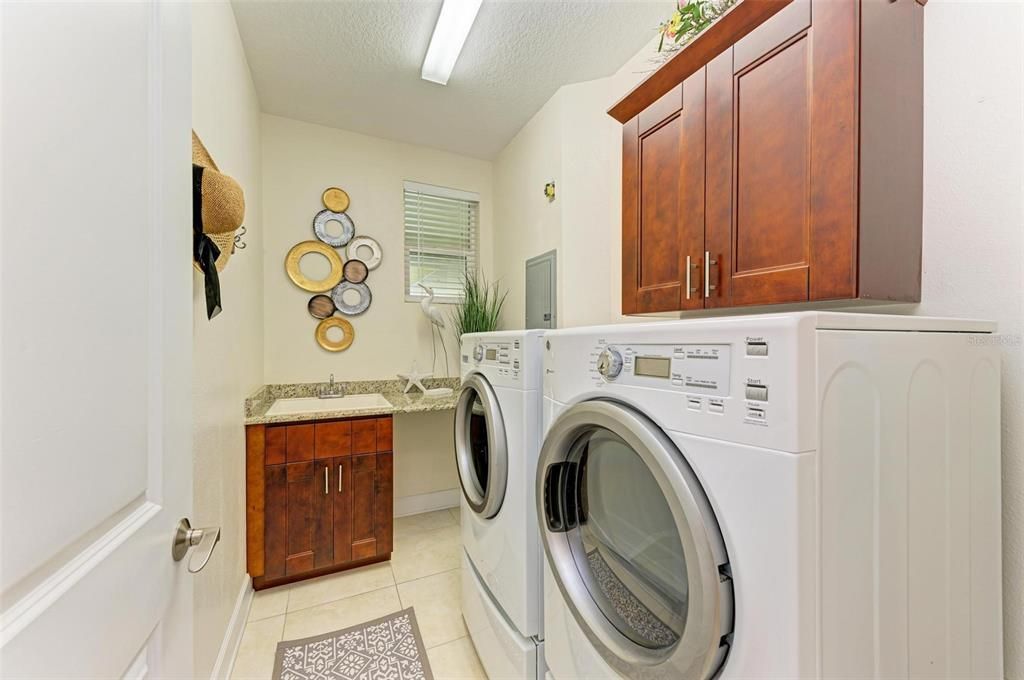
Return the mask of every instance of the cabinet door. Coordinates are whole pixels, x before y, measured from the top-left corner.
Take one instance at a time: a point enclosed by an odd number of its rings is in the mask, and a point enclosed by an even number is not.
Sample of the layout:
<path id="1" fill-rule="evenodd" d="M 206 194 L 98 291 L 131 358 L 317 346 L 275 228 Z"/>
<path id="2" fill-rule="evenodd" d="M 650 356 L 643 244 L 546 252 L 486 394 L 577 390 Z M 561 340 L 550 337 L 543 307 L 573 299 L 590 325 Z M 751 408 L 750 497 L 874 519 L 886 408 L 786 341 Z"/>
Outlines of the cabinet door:
<path id="1" fill-rule="evenodd" d="M 669 311 L 700 306 L 700 299 L 685 290 L 687 257 L 700 250 L 703 239 L 703 88 L 703 73 L 668 93 L 623 127 L 623 268 L 622 306 L 624 314 Z M 696 202 L 684 199 L 684 195 L 698 197 Z"/>
<path id="2" fill-rule="evenodd" d="M 354 495 L 353 490 L 353 462 L 351 457 L 337 457 L 332 462 L 335 470 L 336 480 L 336 488 L 333 498 L 333 546 L 334 564 L 343 564 L 352 560 Z"/>
<path id="3" fill-rule="evenodd" d="M 377 454 L 357 454 L 351 457 L 352 475 L 351 489 L 352 505 L 351 560 L 361 560 L 371 558 L 377 555 L 376 536 L 376 510 Z"/>
<path id="4" fill-rule="evenodd" d="M 265 471 L 265 578 L 278 578 L 295 575 L 331 564 L 333 559 L 332 498 L 330 491 L 330 467 L 322 462 L 304 462 L 268 466 Z"/>
<path id="5" fill-rule="evenodd" d="M 376 553 L 379 557 L 392 553 L 393 535 L 393 455 L 391 451 L 377 453 L 376 466 L 377 470 L 374 507 L 375 521 Z"/>
<path id="6" fill-rule="evenodd" d="M 715 287 L 706 306 L 766 304 L 855 295 L 854 267 L 856 240 L 856 73 L 855 54 L 857 3 L 814 2 L 814 25 L 811 21 L 811 0 L 797 0 L 714 60 L 707 66 L 707 257 L 715 263 L 710 272 Z"/>

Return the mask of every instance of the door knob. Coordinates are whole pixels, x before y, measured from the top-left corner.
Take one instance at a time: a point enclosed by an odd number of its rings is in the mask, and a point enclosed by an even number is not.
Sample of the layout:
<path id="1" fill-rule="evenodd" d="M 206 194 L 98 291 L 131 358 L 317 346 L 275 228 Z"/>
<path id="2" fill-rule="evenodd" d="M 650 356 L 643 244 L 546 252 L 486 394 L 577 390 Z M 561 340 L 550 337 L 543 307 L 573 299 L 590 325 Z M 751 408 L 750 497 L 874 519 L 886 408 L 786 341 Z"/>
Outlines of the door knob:
<path id="1" fill-rule="evenodd" d="M 219 541 L 221 532 L 220 527 L 211 527 L 194 529 L 187 518 L 182 518 L 177 526 L 172 544 L 172 556 L 175 561 L 180 561 L 192 547 L 196 548 L 189 560 L 188 569 L 189 573 L 197 573 L 205 567 L 209 560 L 216 545 Z"/>

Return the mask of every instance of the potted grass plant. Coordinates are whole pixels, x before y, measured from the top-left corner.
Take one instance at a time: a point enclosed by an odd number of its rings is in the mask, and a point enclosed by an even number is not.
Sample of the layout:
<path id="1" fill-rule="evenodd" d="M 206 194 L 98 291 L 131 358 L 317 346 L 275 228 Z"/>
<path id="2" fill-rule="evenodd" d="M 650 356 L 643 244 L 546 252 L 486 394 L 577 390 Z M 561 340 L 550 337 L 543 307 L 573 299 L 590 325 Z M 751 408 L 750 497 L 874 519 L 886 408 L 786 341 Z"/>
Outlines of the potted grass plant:
<path id="1" fill-rule="evenodd" d="M 485 276 L 478 271 L 471 274 L 467 273 L 464 280 L 465 295 L 463 301 L 456 306 L 452 314 L 452 319 L 455 332 L 460 337 L 464 334 L 469 333 L 493 331 L 497 329 L 499 316 L 508 294 L 507 290 L 502 292 L 498 282 L 488 282 Z"/>

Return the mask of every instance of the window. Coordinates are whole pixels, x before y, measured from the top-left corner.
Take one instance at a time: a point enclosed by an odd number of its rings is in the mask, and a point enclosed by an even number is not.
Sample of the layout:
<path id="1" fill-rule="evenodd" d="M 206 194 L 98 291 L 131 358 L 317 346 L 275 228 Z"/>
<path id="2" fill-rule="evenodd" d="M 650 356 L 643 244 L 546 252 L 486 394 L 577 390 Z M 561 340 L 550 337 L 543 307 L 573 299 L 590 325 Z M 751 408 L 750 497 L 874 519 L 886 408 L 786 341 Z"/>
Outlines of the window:
<path id="1" fill-rule="evenodd" d="M 474 193 L 406 181 L 404 185 L 405 267 L 406 301 L 420 300 L 426 295 L 420 283 L 433 289 L 437 302 L 460 302 L 464 295 L 464 277 L 475 272 L 477 261 L 477 241 L 479 210 L 479 196 Z"/>

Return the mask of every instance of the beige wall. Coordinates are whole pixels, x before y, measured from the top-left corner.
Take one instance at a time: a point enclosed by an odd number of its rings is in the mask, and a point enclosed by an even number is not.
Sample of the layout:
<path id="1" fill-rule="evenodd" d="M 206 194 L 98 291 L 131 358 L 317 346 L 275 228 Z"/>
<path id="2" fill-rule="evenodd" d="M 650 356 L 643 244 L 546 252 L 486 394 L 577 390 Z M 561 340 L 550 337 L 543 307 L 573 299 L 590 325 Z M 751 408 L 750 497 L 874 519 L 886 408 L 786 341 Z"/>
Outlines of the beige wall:
<path id="1" fill-rule="evenodd" d="M 602 323 L 619 318 L 621 175 L 621 126 L 604 112 L 652 68 L 648 61 L 653 42 L 611 77 L 563 86 L 525 126 L 495 160 L 495 271 L 510 291 L 502 323 L 505 328 L 522 328 L 525 321 L 525 259 L 558 248 L 557 291 L 557 326 L 562 327 Z M 550 203 L 541 193 L 544 183 L 553 179 L 557 182 L 556 200 Z"/>
<path id="2" fill-rule="evenodd" d="M 264 375 L 267 383 L 323 381 L 332 372 L 338 380 L 391 379 L 410 368 L 415 359 L 421 371 L 429 371 L 432 363 L 431 330 L 418 304 L 404 301 L 403 218 L 403 179 L 476 192 L 480 195 L 481 264 L 485 272 L 491 271 L 493 194 L 490 162 L 278 117 L 265 115 L 262 120 L 265 243 L 264 260 Z M 322 350 L 312 337 L 316 324 L 305 309 L 311 294 L 294 286 L 283 271 L 285 254 L 296 242 L 314 238 L 310 222 L 321 207 L 320 195 L 327 186 L 339 186 L 349 192 L 356 233 L 370 235 L 382 245 L 383 262 L 367 279 L 374 298 L 367 312 L 351 320 L 357 337 L 349 350 L 335 354 Z M 411 497 L 452 491 L 459 486 L 452 453 L 452 413 L 430 413 L 395 417 L 395 510 L 402 512 Z M 458 376 L 458 340 L 450 328 L 446 332 L 450 375 Z M 436 375 L 444 375 L 444 353 L 438 343 Z M 446 316 L 452 307 L 440 305 Z"/>
<path id="3" fill-rule="evenodd" d="M 928 4 L 925 16 L 925 165 L 923 289 L 921 305 L 887 307 L 871 311 L 987 318 L 999 322 L 1003 361 L 1003 557 L 1006 677 L 1024 679 L 1024 358 L 1024 188 L 1024 71 L 1024 4 L 938 0 Z M 513 283 L 509 303 L 509 323 L 522 324 L 523 294 L 522 273 L 525 258 L 559 243 L 559 326 L 569 326 L 620 321 L 621 262 L 620 217 L 621 128 L 603 112 L 641 77 L 648 51 L 644 50 L 613 77 L 566 86 L 530 121 L 496 161 L 495 174 L 500 208 L 496 215 L 496 243 L 518 239 L 514 248 L 498 248 L 508 259 L 495 259 L 499 270 Z M 526 215 L 557 206 L 558 216 L 546 216 L 545 230 L 515 230 L 519 222 L 504 206 L 528 207 Z M 559 178 L 559 196 L 554 206 L 541 206 L 540 179 L 548 175 Z M 972 50 L 962 50 L 963 35 L 971 36 Z M 561 115 L 551 115 L 552 101 Z"/>
<path id="4" fill-rule="evenodd" d="M 505 329 L 523 328 L 525 324 L 525 260 L 556 248 L 561 259 L 561 226 L 562 214 L 560 198 L 551 203 L 543 194 L 543 186 L 549 181 L 556 181 L 556 197 L 561 191 L 561 127 L 563 99 L 557 92 L 500 153 L 495 162 L 494 171 L 495 198 L 494 261 L 493 276 L 509 293 L 501 318 L 501 327 Z M 557 285 L 556 314 L 561 317 L 563 308 L 562 285 Z M 562 264 L 557 262 L 557 279 L 562 280 Z"/>
<path id="5" fill-rule="evenodd" d="M 407 502 L 414 497 L 449 491 L 448 498 L 457 500 L 460 494 L 458 475 L 454 460 L 453 436 L 454 411 L 438 413 L 416 413 L 395 415 L 394 424 L 394 493 L 396 505 L 396 514 L 408 514 Z"/>
<path id="6" fill-rule="evenodd" d="M 264 114 L 262 121 L 265 243 L 264 336 L 264 368 L 267 383 L 324 381 L 331 372 L 338 380 L 388 379 L 410 368 L 415 359 L 420 370 L 429 370 L 432 361 L 430 328 L 418 303 L 407 303 L 404 297 L 403 224 L 403 179 L 477 192 L 480 196 L 481 262 L 485 272 L 491 268 L 492 163 L 462 156 Z M 356 339 L 349 349 L 338 354 L 322 350 L 313 339 L 316 322 L 306 311 L 310 294 L 291 283 L 284 271 L 284 257 L 296 242 L 315 238 L 311 226 L 314 215 L 322 208 L 320 195 L 329 185 L 344 188 L 352 199 L 348 212 L 355 222 L 356 233 L 374 237 L 382 246 L 383 262 L 367 279 L 374 299 L 366 313 L 352 319 Z M 451 375 L 458 376 L 457 343 L 450 329 L 446 336 Z M 438 344 L 437 374 L 444 375 L 443 355 Z M 451 307 L 441 306 L 446 315 Z"/>
<path id="7" fill-rule="evenodd" d="M 193 126 L 222 171 L 234 177 L 244 189 L 247 206 L 245 218 L 247 250 L 237 252 L 220 278 L 224 311 L 210 322 L 206 318 L 202 276 L 194 275 L 193 387 L 194 435 L 193 445 L 194 497 L 193 522 L 201 526 L 220 525 L 223 535 L 208 566 L 194 578 L 194 649 L 196 677 L 210 677 L 236 601 L 246 581 L 244 513 L 244 430 L 242 406 L 245 397 L 263 383 L 263 286 L 260 149 L 260 117 L 258 103 L 230 6 L 226 1 L 196 4 L 193 9 Z"/>

